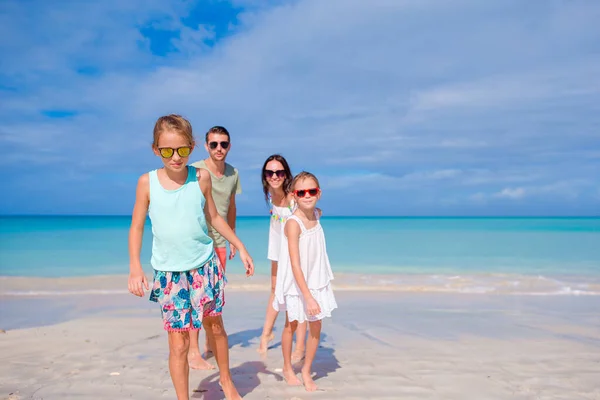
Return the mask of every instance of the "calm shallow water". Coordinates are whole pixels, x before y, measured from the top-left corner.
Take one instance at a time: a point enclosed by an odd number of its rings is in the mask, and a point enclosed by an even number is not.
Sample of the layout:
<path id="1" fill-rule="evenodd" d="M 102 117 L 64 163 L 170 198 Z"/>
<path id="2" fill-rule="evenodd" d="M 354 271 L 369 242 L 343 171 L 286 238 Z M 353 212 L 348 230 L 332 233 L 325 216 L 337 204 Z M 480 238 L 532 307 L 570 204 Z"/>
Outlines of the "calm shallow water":
<path id="1" fill-rule="evenodd" d="M 600 276 L 600 218 L 385 218 L 323 217 L 322 224 L 326 233 L 328 251 L 334 271 L 364 274 L 473 274 L 502 273 L 526 275 L 567 275 Z M 0 275 L 61 277 L 128 273 L 127 239 L 130 217 L 111 216 L 107 217 L 0 217 Z M 257 274 L 269 274 L 269 265 L 266 259 L 266 249 L 269 217 L 239 217 L 237 225 L 238 233 L 256 262 Z M 149 263 L 152 235 L 147 221 L 142 252 L 142 261 L 146 269 L 151 270 Z M 241 263 L 236 259 L 227 266 L 229 271 L 242 272 Z"/>

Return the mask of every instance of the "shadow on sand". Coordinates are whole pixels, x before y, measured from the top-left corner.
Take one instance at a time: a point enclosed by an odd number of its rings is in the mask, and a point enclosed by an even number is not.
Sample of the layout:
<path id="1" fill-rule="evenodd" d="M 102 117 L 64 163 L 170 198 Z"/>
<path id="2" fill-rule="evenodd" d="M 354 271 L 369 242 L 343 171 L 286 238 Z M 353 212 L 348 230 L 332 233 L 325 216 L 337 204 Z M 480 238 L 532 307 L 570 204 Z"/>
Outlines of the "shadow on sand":
<path id="1" fill-rule="evenodd" d="M 260 382 L 259 374 L 270 375 L 274 376 L 279 381 L 283 381 L 283 377 L 280 375 L 268 370 L 262 361 L 247 361 L 238 366 L 231 368 L 231 372 L 234 382 L 239 393 L 243 397 L 250 393 L 259 386 Z M 217 371 L 208 376 L 202 380 L 194 391 L 192 398 L 198 398 L 206 400 L 221 400 L 225 398 L 224 394 L 219 385 L 219 372 Z"/>
<path id="2" fill-rule="evenodd" d="M 272 375 L 283 385 L 285 385 L 282 375 L 269 370 L 263 361 L 255 360 L 257 361 L 247 361 L 238 366 L 231 368 L 231 373 L 239 393 L 243 397 L 252 392 L 260 385 L 261 381 L 259 375 Z M 327 334 L 321 333 L 321 341 L 312 367 L 313 373 L 313 378 L 319 386 L 318 380 L 326 377 L 341 367 L 335 354 L 335 350 L 327 345 Z M 191 398 L 209 400 L 221 400 L 225 398 L 224 394 L 219 385 L 219 372 L 215 371 L 200 381 Z M 239 345 L 242 347 L 252 347 L 251 341 L 261 335 L 263 329 L 254 329 L 237 332 L 229 335 L 229 342 L 230 348 Z M 303 364 L 303 360 L 294 363 L 294 369 L 298 374 Z M 281 343 L 279 341 L 269 347 L 271 349 L 280 347 Z"/>

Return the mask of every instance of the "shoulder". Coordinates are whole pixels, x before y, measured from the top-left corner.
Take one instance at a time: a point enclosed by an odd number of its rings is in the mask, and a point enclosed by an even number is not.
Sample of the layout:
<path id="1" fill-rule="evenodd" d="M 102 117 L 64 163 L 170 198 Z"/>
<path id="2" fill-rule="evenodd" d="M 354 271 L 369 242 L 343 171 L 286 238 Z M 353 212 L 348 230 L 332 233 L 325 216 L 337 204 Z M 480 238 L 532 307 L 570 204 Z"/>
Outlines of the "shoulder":
<path id="1" fill-rule="evenodd" d="M 136 191 L 138 195 L 144 193 L 149 194 L 150 190 L 150 173 L 143 173 L 145 174 L 141 175 L 138 179 Z"/>
<path id="2" fill-rule="evenodd" d="M 288 205 L 292 208 L 296 207 L 295 206 L 295 203 L 293 193 L 292 194 L 291 192 L 286 195 L 286 201 Z"/>
<path id="3" fill-rule="evenodd" d="M 196 168 L 196 176 L 199 182 L 201 183 L 206 181 L 210 183 L 211 179 L 210 173 L 207 169 L 203 168 Z"/>
<path id="4" fill-rule="evenodd" d="M 150 178 L 150 172 L 149 172 L 142 174 L 138 179 L 138 183 L 137 181 L 138 187 L 144 186 L 147 187 L 149 186 Z"/>
<path id="5" fill-rule="evenodd" d="M 206 168 L 206 165 L 204 160 L 199 160 L 201 161 L 197 161 L 191 164 L 190 165 L 196 168 Z"/>
<path id="6" fill-rule="evenodd" d="M 294 218 L 288 218 L 286 222 L 285 223 L 284 229 L 286 236 L 299 236 L 301 232 L 301 228 L 299 222 Z"/>
<path id="7" fill-rule="evenodd" d="M 225 163 L 225 175 L 228 176 L 237 176 L 238 174 L 238 169 L 231 165 L 232 164 Z"/>

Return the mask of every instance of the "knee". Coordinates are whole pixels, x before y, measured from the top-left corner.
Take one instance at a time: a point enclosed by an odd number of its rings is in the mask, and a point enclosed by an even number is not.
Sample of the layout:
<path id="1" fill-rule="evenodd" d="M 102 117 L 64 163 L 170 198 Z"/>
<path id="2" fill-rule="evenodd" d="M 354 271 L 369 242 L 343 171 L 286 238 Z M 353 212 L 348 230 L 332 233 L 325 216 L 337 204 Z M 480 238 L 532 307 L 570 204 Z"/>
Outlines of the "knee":
<path id="1" fill-rule="evenodd" d="M 178 357 L 186 357 L 189 350 L 190 342 L 189 337 L 186 335 L 179 334 L 177 337 L 170 341 L 170 352 L 174 355 Z"/>
<path id="2" fill-rule="evenodd" d="M 210 331 L 215 338 L 219 337 L 226 336 L 226 332 L 224 327 L 222 323 L 218 322 L 212 322 L 206 326 L 206 331 L 210 330 Z"/>
<path id="3" fill-rule="evenodd" d="M 321 319 L 317 321 L 313 321 L 309 322 L 309 330 L 312 336 L 319 336 L 321 331 L 322 323 Z"/>

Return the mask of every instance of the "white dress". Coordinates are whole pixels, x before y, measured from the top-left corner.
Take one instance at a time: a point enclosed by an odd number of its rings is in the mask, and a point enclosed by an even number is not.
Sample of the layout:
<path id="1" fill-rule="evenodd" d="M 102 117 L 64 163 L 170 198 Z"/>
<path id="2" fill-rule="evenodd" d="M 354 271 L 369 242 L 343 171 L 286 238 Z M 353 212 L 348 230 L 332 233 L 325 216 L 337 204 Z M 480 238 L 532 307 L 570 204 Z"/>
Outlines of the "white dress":
<path id="1" fill-rule="evenodd" d="M 283 233 L 283 226 L 288 217 L 293 214 L 293 206 L 289 206 L 281 207 L 271 204 L 271 217 L 269 230 L 268 253 L 268 259 L 272 261 L 278 261 L 281 245 L 281 237 Z"/>
<path id="2" fill-rule="evenodd" d="M 279 311 L 287 311 L 289 320 L 299 322 L 320 320 L 326 317 L 331 317 L 331 312 L 336 309 L 337 305 L 330 282 L 334 279 L 327 253 L 324 233 L 319 220 L 312 229 L 307 229 L 297 216 L 293 215 L 287 218 L 287 222 L 293 219 L 298 223 L 301 229 L 299 240 L 299 251 L 301 268 L 309 290 L 321 308 L 321 313 L 315 316 L 308 316 L 306 312 L 306 303 L 294 279 L 288 248 L 288 239 L 282 230 L 281 246 L 273 307 Z"/>

